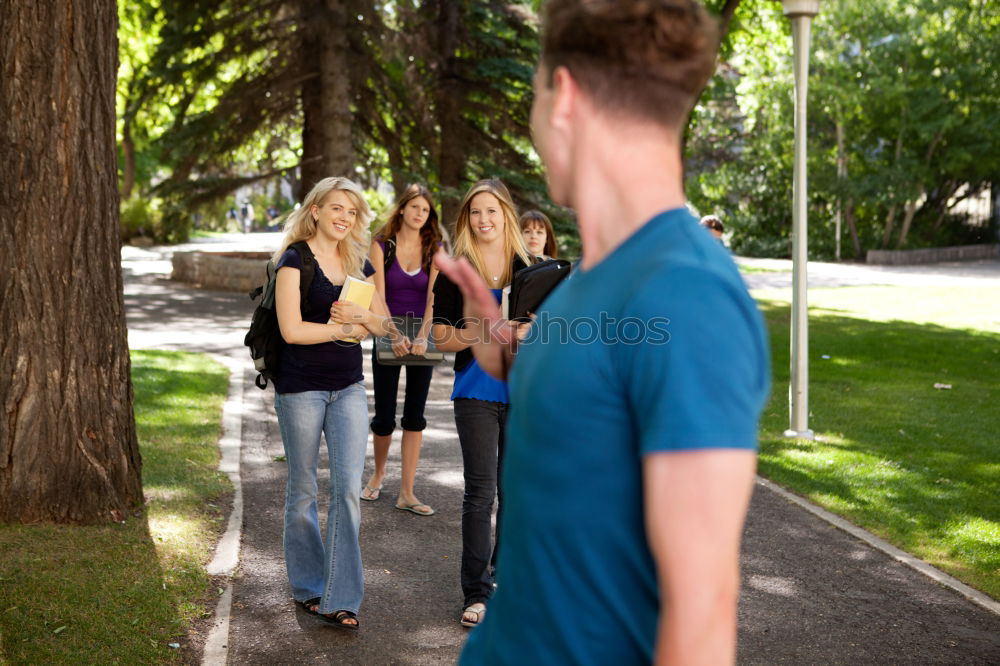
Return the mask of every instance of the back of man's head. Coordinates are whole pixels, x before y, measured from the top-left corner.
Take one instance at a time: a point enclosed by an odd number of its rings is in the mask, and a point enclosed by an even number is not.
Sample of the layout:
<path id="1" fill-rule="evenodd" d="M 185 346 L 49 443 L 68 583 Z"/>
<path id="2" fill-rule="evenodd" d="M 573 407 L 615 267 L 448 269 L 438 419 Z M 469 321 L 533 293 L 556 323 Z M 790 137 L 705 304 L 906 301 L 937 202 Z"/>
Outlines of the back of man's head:
<path id="1" fill-rule="evenodd" d="M 541 61 L 549 75 L 558 67 L 566 67 L 594 104 L 611 112 L 627 114 L 637 119 L 676 129 L 682 126 L 714 69 L 718 45 L 718 23 L 700 4 L 691 0 L 547 0 L 544 11 Z"/>

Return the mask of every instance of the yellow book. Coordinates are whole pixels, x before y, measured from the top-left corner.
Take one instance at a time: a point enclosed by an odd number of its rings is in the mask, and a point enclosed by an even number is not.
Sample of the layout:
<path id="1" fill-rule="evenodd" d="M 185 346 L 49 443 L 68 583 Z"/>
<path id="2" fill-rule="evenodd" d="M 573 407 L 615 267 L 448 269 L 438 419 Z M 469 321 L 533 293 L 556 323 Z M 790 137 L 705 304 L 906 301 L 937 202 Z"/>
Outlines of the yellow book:
<path id="1" fill-rule="evenodd" d="M 351 302 L 356 304 L 365 309 L 370 309 L 375 291 L 375 284 L 349 276 L 348 275 L 342 288 L 340 296 L 338 300 Z M 356 339 L 345 339 L 346 342 L 360 342 Z M 331 318 L 330 323 L 334 323 Z"/>
<path id="2" fill-rule="evenodd" d="M 365 309 L 370 309 L 375 291 L 375 284 L 349 276 L 348 275 L 343 286 L 339 300 L 351 302 L 356 304 Z"/>

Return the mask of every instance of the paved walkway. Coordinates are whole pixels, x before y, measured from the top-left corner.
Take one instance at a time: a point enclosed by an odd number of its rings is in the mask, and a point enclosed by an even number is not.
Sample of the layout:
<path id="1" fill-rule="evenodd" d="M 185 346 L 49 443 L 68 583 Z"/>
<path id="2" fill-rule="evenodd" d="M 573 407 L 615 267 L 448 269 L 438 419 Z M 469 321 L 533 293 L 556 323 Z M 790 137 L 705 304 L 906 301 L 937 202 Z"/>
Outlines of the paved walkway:
<path id="1" fill-rule="evenodd" d="M 342 664 L 453 664 L 466 634 L 459 623 L 458 557 L 460 550 L 461 459 L 448 398 L 452 376 L 448 368 L 437 368 L 428 405 L 428 427 L 417 482 L 418 497 L 437 508 L 437 515 L 427 518 L 392 509 L 400 475 L 398 443 L 392 451 L 383 497 L 376 503 L 363 503 L 362 543 L 367 581 L 360 635 L 341 633 L 294 609 L 287 594 L 281 550 L 281 520 L 284 491 L 284 466 L 274 458 L 282 453 L 270 393 L 254 388 L 242 338 L 253 306 L 245 295 L 196 290 L 167 281 L 169 250 L 127 248 L 123 250 L 130 346 L 211 352 L 243 368 L 242 475 L 245 508 L 240 566 L 235 577 L 228 659 L 231 664 L 335 663 Z M 759 483 L 753 499 L 745 534 L 738 662 L 745 664 L 1000 664 L 1000 617 L 822 520 Z M 897 269 L 833 266 L 830 278 L 848 284 L 887 283 L 880 280 L 982 280 L 1000 284 L 1000 261 L 971 265 Z M 200 243 L 207 249 L 271 249 L 276 241 L 274 234 L 254 234 Z M 779 273 L 750 274 L 749 281 L 765 279 L 775 288 Z"/>

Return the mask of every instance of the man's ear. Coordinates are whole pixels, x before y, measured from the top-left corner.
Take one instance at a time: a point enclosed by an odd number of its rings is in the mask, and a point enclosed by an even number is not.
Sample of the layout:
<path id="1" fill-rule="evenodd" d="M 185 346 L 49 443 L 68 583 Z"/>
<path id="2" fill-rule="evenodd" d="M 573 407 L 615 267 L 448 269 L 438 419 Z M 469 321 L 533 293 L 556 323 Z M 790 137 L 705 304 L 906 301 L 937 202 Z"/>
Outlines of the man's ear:
<path id="1" fill-rule="evenodd" d="M 577 110 L 580 93 L 579 85 L 565 66 L 559 66 L 552 73 L 553 101 L 551 115 L 551 123 L 556 127 L 564 128 L 569 124 Z"/>

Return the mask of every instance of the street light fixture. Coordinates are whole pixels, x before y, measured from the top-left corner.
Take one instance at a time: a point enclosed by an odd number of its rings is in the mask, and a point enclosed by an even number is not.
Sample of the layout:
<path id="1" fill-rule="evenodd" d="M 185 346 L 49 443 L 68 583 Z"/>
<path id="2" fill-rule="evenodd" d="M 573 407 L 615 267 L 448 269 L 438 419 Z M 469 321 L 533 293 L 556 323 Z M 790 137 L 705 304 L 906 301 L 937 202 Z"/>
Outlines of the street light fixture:
<path id="1" fill-rule="evenodd" d="M 790 426 L 783 436 L 813 440 L 815 435 L 808 427 L 808 321 L 807 298 L 807 180 L 806 157 L 807 153 L 806 122 L 808 71 L 811 19 L 819 13 L 819 0 L 782 0 L 785 16 L 789 18 L 792 27 L 795 88 L 794 133 L 793 212 L 793 232 L 792 241 L 793 275 L 792 319 L 789 398 Z"/>

